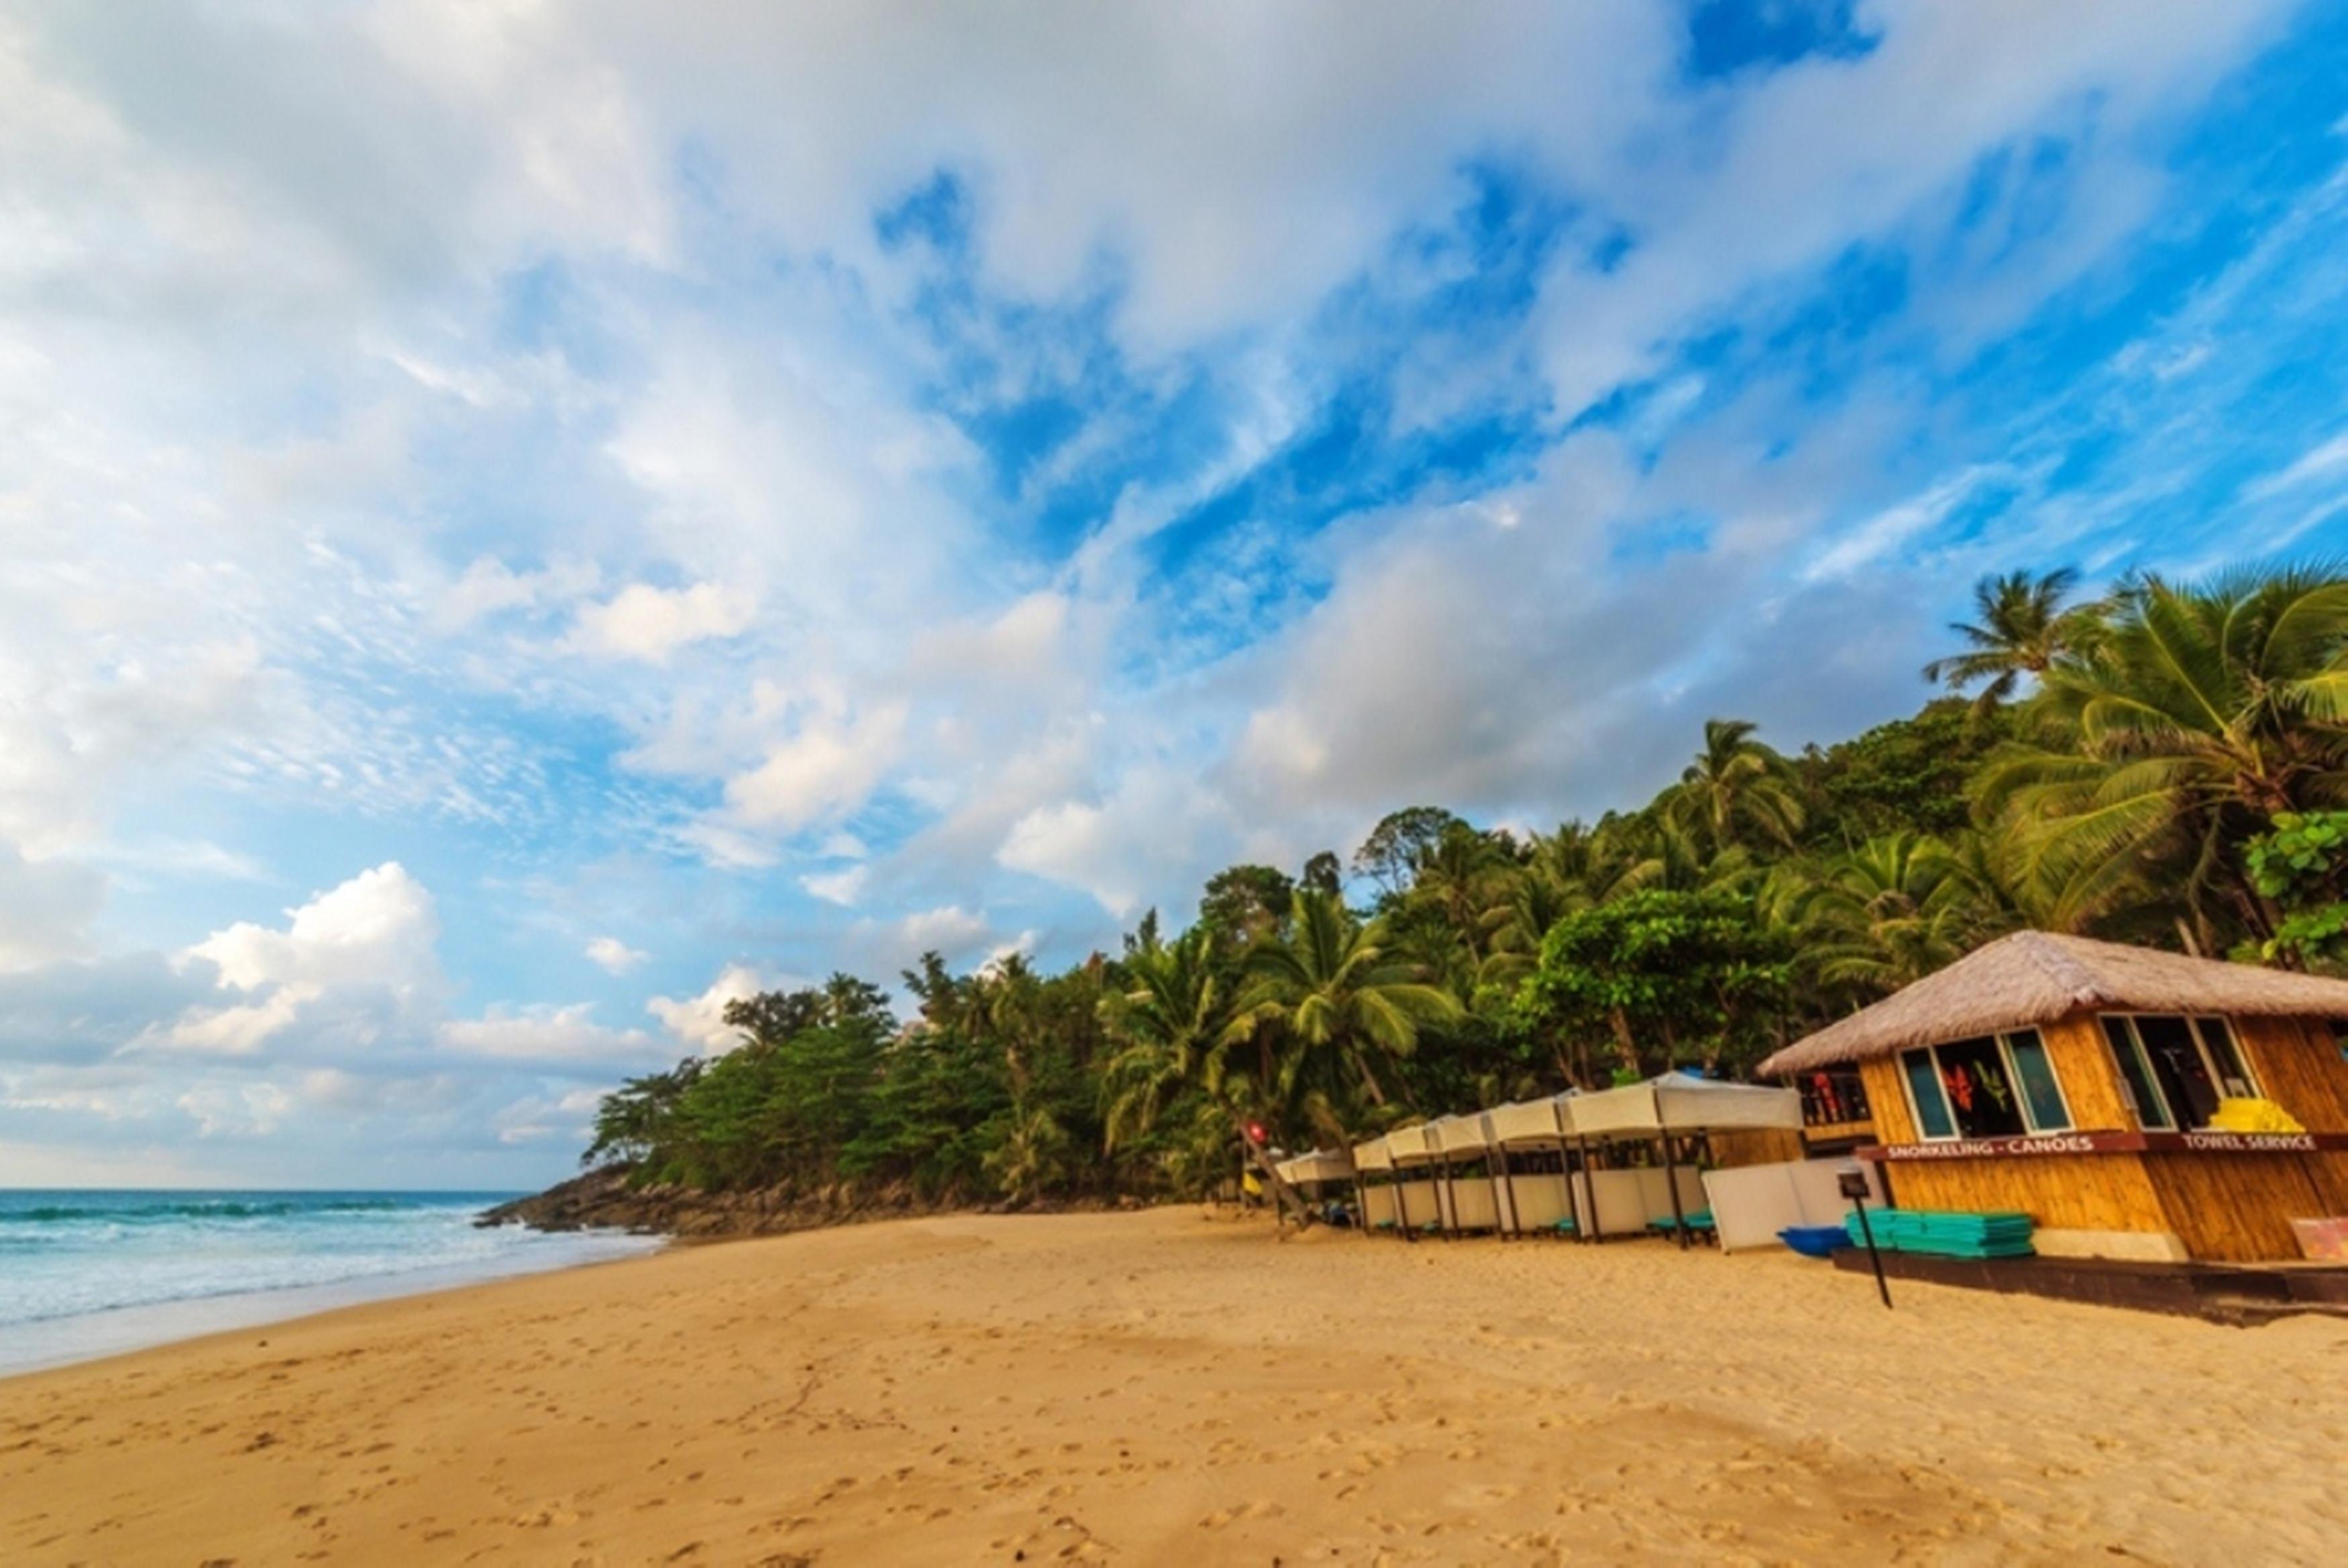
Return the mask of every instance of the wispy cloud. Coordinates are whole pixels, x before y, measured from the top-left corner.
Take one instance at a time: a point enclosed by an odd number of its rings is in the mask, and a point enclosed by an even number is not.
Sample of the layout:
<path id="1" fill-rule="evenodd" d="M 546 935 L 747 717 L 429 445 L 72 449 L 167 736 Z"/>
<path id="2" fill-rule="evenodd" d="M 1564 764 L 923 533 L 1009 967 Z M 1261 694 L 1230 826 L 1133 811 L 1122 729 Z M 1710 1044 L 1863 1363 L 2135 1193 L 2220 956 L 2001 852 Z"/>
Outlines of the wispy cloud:
<path id="1" fill-rule="evenodd" d="M 1974 572 L 2075 559 L 2096 572 L 2331 543 L 2343 532 L 2348 205 L 2334 101 L 2348 25 L 2288 4 L 1885 7 L 1738 56 L 1674 6 L 1079 8 L 1046 30 L 884 5 L 842 29 L 813 11 L 513 7 L 473 17 L 369 1 L 246 26 L 208 11 L 32 10 L 0 41 L 0 1148 L 40 1148 L 57 1173 L 127 1170 L 133 1140 L 185 1135 L 221 1173 L 322 1181 L 405 1148 L 498 1185 L 559 1171 L 592 1088 L 667 1050 L 724 1049 L 728 999 L 844 964 L 882 979 L 922 950 L 1072 959 L 1152 905 L 1179 915 L 1216 865 L 1342 848 L 1385 808 L 1422 798 L 1534 824 L 1652 789 L 1713 711 L 1752 715 L 1792 745 L 1900 709 Z"/>

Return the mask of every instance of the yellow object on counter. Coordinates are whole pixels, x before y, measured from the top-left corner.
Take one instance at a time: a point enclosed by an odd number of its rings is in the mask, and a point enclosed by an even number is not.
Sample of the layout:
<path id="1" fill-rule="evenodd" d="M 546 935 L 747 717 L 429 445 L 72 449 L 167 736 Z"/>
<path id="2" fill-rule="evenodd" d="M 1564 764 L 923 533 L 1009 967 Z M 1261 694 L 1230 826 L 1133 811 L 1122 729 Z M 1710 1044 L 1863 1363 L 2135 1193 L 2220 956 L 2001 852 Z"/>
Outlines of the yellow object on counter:
<path id="1" fill-rule="evenodd" d="M 2306 1131 L 2303 1126 L 2271 1101 L 2260 1098 L 2225 1098 L 2209 1122 L 2211 1129 L 2240 1133 L 2298 1133 Z"/>

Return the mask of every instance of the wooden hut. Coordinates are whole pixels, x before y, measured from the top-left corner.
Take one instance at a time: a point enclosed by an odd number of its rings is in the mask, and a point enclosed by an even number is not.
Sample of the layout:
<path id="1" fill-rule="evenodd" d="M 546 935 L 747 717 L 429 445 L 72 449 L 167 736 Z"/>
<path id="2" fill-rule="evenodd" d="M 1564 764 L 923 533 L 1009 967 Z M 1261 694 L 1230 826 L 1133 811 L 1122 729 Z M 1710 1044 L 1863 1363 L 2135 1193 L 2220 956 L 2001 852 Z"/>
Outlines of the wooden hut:
<path id="1" fill-rule="evenodd" d="M 2348 982 L 2034 931 L 2012 935 L 1768 1058 L 1762 1072 L 1796 1079 L 1855 1064 L 1861 1075 L 1878 1141 L 1856 1152 L 1883 1163 L 1893 1202 L 1912 1208 L 2030 1213 L 2040 1252 L 2056 1255 L 2232 1261 L 2284 1260 L 2301 1255 L 2291 1219 L 2348 1215 Z"/>

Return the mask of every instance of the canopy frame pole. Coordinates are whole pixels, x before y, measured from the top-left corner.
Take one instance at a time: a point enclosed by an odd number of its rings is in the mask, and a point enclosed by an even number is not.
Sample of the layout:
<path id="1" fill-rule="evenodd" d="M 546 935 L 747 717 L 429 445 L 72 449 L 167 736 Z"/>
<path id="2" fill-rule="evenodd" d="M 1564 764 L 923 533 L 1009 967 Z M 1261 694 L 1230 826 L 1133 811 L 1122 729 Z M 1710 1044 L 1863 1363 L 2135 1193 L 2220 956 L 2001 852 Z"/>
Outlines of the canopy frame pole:
<path id="1" fill-rule="evenodd" d="M 1572 1235 L 1577 1243 L 1589 1240 L 1589 1227 L 1581 1223 L 1574 1203 L 1572 1158 L 1566 1136 L 1561 1129 L 1557 1135 L 1557 1145 L 1560 1162 L 1560 1175 L 1567 1214 L 1574 1219 Z"/>
<path id="2" fill-rule="evenodd" d="M 1499 1184 L 1506 1188 L 1508 1211 L 1507 1225 L 1498 1230 L 1502 1240 L 1519 1239 L 1523 1235 L 1520 1213 L 1519 1209 L 1512 1166 L 1507 1146 L 1503 1143 L 1490 1147 L 1488 1153 L 1499 1162 Z"/>
<path id="3" fill-rule="evenodd" d="M 1447 1242 L 1457 1240 L 1459 1231 L 1457 1195 L 1451 1174 L 1451 1163 L 1447 1149 L 1438 1152 L 1439 1177 L 1433 1184 L 1441 1236 Z"/>
<path id="4" fill-rule="evenodd" d="M 1688 1234 L 1684 1208 L 1676 1181 L 1677 1169 L 1672 1145 L 1672 1132 L 1666 1124 L 1660 1128 L 1665 1174 L 1672 1204 L 1675 1236 L 1680 1249 L 1684 1251 L 1689 1247 Z"/>
<path id="5" fill-rule="evenodd" d="M 1352 1173 L 1352 1181 L 1356 1198 L 1355 1225 L 1358 1232 L 1365 1236 L 1371 1234 L 1366 1202 L 1367 1186 L 1361 1171 L 1356 1167 Z"/>
<path id="6" fill-rule="evenodd" d="M 1577 1143 L 1582 1163 L 1583 1185 L 1590 1210 L 1589 1234 L 1581 1239 L 1591 1244 L 1600 1243 L 1604 1237 L 1595 1193 L 1594 1179 L 1590 1163 L 1589 1144 L 1587 1137 L 1577 1135 Z M 1570 1195 L 1570 1174 L 1566 1178 L 1569 1199 Z M 1560 1148 L 1562 1153 L 1563 1139 L 1560 1133 Z"/>

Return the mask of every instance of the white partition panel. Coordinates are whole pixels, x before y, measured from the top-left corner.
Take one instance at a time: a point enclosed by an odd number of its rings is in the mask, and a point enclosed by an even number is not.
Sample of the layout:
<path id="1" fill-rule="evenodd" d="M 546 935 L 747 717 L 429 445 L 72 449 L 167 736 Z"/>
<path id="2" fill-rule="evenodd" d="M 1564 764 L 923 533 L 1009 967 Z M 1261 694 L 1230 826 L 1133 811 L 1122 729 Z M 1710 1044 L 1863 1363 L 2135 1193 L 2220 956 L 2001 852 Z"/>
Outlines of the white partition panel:
<path id="1" fill-rule="evenodd" d="M 1850 1205 L 1840 1194 L 1837 1160 L 1790 1162 L 1709 1172 L 1704 1174 L 1704 1185 L 1723 1252 L 1779 1245 L 1777 1232 L 1791 1225 L 1838 1225 Z M 1880 1173 L 1871 1165 L 1865 1166 L 1872 1203 L 1881 1203 Z"/>
<path id="2" fill-rule="evenodd" d="M 1437 1184 L 1426 1180 L 1413 1180 L 1395 1184 L 1389 1190 L 1397 1195 L 1405 1227 L 1415 1230 L 1425 1229 L 1437 1223 L 1441 1216 Z"/>
<path id="3" fill-rule="evenodd" d="M 1498 1229 L 1499 1210 L 1491 1178 L 1477 1177 L 1450 1182 L 1453 1228 L 1467 1231 L 1486 1231 Z"/>
<path id="4" fill-rule="evenodd" d="M 1589 1172 L 1587 1189 L 1579 1177 L 1575 1183 L 1578 1205 L 1585 1210 L 1593 1197 L 1597 1207 L 1594 1218 L 1583 1216 L 1589 1234 L 1603 1235 L 1640 1234 L 1646 1231 L 1651 1215 L 1645 1171 L 1632 1169 Z"/>
<path id="5" fill-rule="evenodd" d="M 1527 1232 L 1554 1230 L 1558 1221 L 1578 1211 L 1567 1188 L 1568 1177 L 1560 1173 L 1519 1173 L 1503 1185 L 1513 1185 L 1517 1227 Z"/>

